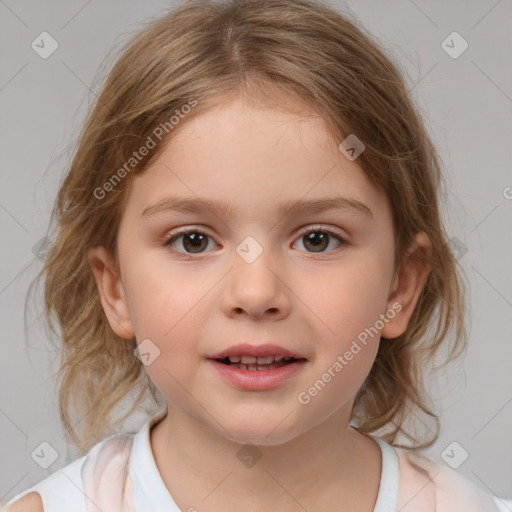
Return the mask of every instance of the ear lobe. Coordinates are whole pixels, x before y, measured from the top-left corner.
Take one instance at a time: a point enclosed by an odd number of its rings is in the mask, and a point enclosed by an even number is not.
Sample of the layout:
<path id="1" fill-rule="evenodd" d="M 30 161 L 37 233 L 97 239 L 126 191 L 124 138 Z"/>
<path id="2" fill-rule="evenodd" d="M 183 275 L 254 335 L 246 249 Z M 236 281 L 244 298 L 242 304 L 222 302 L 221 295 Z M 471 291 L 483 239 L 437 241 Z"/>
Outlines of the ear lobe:
<path id="1" fill-rule="evenodd" d="M 119 336 L 125 339 L 132 339 L 135 335 L 123 286 L 110 253 L 103 246 L 98 246 L 88 250 L 88 257 L 98 290 L 100 295 L 103 308 L 112 329 Z"/>
<path id="2" fill-rule="evenodd" d="M 426 260 L 432 256 L 432 245 L 429 238 L 425 233 L 422 232 L 417 234 L 398 273 L 394 277 L 393 282 L 388 300 L 388 307 L 395 303 L 399 303 L 401 307 L 396 314 L 384 327 L 381 332 L 381 336 L 388 339 L 393 339 L 401 335 L 405 332 L 427 278 L 430 271 L 430 265 Z"/>

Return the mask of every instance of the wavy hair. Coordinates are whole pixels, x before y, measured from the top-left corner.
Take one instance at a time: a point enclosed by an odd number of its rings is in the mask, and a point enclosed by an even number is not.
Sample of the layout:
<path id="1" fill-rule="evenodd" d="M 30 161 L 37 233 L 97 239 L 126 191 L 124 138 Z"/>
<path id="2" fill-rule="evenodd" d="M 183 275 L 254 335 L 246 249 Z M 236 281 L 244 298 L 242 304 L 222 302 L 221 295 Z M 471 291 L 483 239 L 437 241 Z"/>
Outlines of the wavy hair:
<path id="1" fill-rule="evenodd" d="M 354 401 L 352 415 L 357 430 L 366 435 L 378 432 L 387 442 L 413 450 L 433 445 L 439 434 L 439 420 L 425 386 L 426 368 L 442 355 L 443 365 L 461 355 L 467 343 L 464 319 L 465 303 L 461 269 L 452 251 L 440 216 L 440 192 L 443 185 L 439 157 L 401 74 L 390 55 L 355 20 L 318 1 L 310 0 L 191 0 L 149 21 L 124 45 L 82 127 L 70 165 L 61 182 L 52 214 L 55 230 L 38 279 L 44 278 L 44 303 L 46 324 L 58 338 L 61 360 L 58 372 L 60 416 L 76 445 L 84 452 L 136 409 L 149 396 L 157 403 L 159 393 L 135 355 L 136 341 L 119 338 L 109 326 L 87 257 L 87 249 L 103 244 L 117 258 L 116 238 L 125 200 L 133 177 L 142 173 L 170 139 L 189 120 L 235 97 L 289 111 L 301 104 L 322 117 L 330 134 L 340 143 L 349 134 L 355 134 L 367 146 L 357 162 L 371 182 L 385 192 L 391 204 L 396 242 L 394 266 L 399 266 L 415 234 L 424 231 L 432 241 L 433 253 L 428 260 L 430 271 L 406 331 L 396 339 L 382 340 L 374 365 Z M 419 436 L 405 421 L 414 413 L 437 423 L 430 436 Z M 166 136 L 128 171 L 126 164 L 151 136 L 161 132 Z M 187 110 L 187 115 L 171 130 L 170 118 Z M 132 402 L 115 416 L 114 411 L 127 396 Z M 407 446 L 396 443 L 399 433 L 412 441 Z M 101 192 L 109 181 L 109 194 Z M 185 110 L 192 98 L 197 104 Z M 123 178 L 112 182 L 114 173 Z"/>

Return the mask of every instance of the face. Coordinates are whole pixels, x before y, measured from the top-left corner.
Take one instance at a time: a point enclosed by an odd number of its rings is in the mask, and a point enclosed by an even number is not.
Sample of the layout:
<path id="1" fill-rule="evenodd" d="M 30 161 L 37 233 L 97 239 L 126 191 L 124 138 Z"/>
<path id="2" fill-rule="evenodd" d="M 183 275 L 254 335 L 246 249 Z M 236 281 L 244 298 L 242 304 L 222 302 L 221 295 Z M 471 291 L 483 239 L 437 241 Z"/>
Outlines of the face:
<path id="1" fill-rule="evenodd" d="M 425 276 L 410 267 L 401 275 L 394 272 L 394 235 L 389 201 L 366 178 L 356 161 L 349 161 L 337 148 L 339 142 L 330 139 L 320 119 L 247 105 L 237 100 L 188 121 L 143 174 L 134 178 L 118 232 L 119 277 L 102 248 L 90 250 L 90 259 L 109 321 L 116 333 L 126 339 L 135 336 L 147 359 L 146 372 L 166 398 L 169 406 L 223 436 L 238 442 L 268 445 L 285 443 L 336 415 L 349 421 L 354 397 L 368 374 L 377 353 L 380 335 L 391 339 L 405 330 Z M 300 362 L 293 363 L 287 377 L 281 369 L 276 382 L 249 376 L 244 385 L 225 375 L 247 371 L 212 362 L 211 357 L 241 343 L 256 346 L 271 344 L 293 353 Z M 334 199 L 329 208 L 321 207 L 326 199 Z M 176 209 L 177 200 L 191 201 Z M 295 210 L 282 210 L 296 203 Z M 276 370 L 253 370 L 257 373 Z"/>

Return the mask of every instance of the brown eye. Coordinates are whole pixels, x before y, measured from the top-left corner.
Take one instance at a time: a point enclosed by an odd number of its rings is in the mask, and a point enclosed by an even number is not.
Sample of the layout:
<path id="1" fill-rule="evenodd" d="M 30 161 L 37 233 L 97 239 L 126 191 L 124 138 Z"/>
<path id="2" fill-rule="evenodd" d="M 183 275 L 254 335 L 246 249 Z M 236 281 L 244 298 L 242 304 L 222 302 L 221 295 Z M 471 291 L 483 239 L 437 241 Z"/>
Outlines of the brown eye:
<path id="1" fill-rule="evenodd" d="M 210 237 L 207 235 L 198 231 L 187 231 L 178 233 L 170 237 L 170 239 L 165 242 L 163 246 L 171 246 L 180 239 L 182 239 L 181 245 L 185 250 L 176 249 L 180 252 L 191 254 L 198 254 L 203 252 L 208 246 L 208 241 Z"/>
<path id="2" fill-rule="evenodd" d="M 312 248 L 313 252 L 322 252 L 328 247 L 329 243 L 329 239 L 330 235 L 323 233 L 318 232 L 314 232 L 303 236 L 304 245 L 308 248 Z"/>
<path id="3" fill-rule="evenodd" d="M 319 253 L 324 253 L 331 243 L 331 239 L 335 239 L 338 243 L 338 246 L 333 249 L 335 249 L 346 242 L 336 233 L 329 230 L 321 229 L 311 230 L 310 230 L 302 234 L 301 238 L 299 239 L 308 252 Z"/>

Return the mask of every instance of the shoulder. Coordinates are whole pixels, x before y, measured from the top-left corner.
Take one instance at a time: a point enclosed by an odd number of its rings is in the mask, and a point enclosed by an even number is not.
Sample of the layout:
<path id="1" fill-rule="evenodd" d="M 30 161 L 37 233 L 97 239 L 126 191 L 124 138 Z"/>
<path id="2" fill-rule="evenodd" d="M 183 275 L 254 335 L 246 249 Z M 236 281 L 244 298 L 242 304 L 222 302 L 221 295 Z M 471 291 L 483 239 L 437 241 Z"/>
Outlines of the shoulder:
<path id="1" fill-rule="evenodd" d="M 0 512 L 35 511 L 40 512 L 49 507 L 56 502 L 62 497 L 68 501 L 72 499 L 80 503 L 80 496 L 83 496 L 81 469 L 86 457 L 85 456 L 55 471 L 37 483 L 17 494 L 9 501 L 1 506 L 0 504 Z"/>
<path id="2" fill-rule="evenodd" d="M 87 454 L 71 463 L 59 469 L 36 484 L 15 496 L 5 505 L 0 505 L 0 512 L 44 512 L 46 506 L 50 510 L 76 510 L 85 510 L 85 496 L 91 497 L 103 492 L 110 494 L 116 491 L 119 495 L 127 470 L 127 463 L 129 458 L 132 435 L 128 434 L 122 435 L 118 434 L 104 439 L 91 448 Z"/>
<path id="3" fill-rule="evenodd" d="M 128 461 L 134 437 L 134 434 L 120 434 L 110 437 L 95 445 L 90 451 L 85 459 L 82 469 L 82 477 L 94 474 L 95 478 L 100 478 L 108 474 L 114 467 L 126 469 L 126 465 Z"/>
<path id="4" fill-rule="evenodd" d="M 91 451 L 83 464 L 81 473 L 84 493 L 91 500 L 96 504 L 100 503 L 104 496 L 122 496 L 123 494 L 129 472 L 129 464 L 134 435 L 132 434 L 121 434 L 109 438 L 103 442 L 95 446 Z"/>
<path id="5" fill-rule="evenodd" d="M 40 494 L 36 492 L 31 492 L 20 499 L 7 508 L 6 507 L 5 512 L 44 512 L 42 500 Z"/>
<path id="6" fill-rule="evenodd" d="M 399 459 L 400 473 L 398 504 L 398 509 L 404 512 L 429 512 L 433 510 L 440 512 L 450 512 L 454 510 L 463 510 L 467 512 L 494 512 L 499 511 L 492 496 L 448 466 L 434 462 L 419 452 L 410 451 L 405 449 L 394 447 Z"/>

